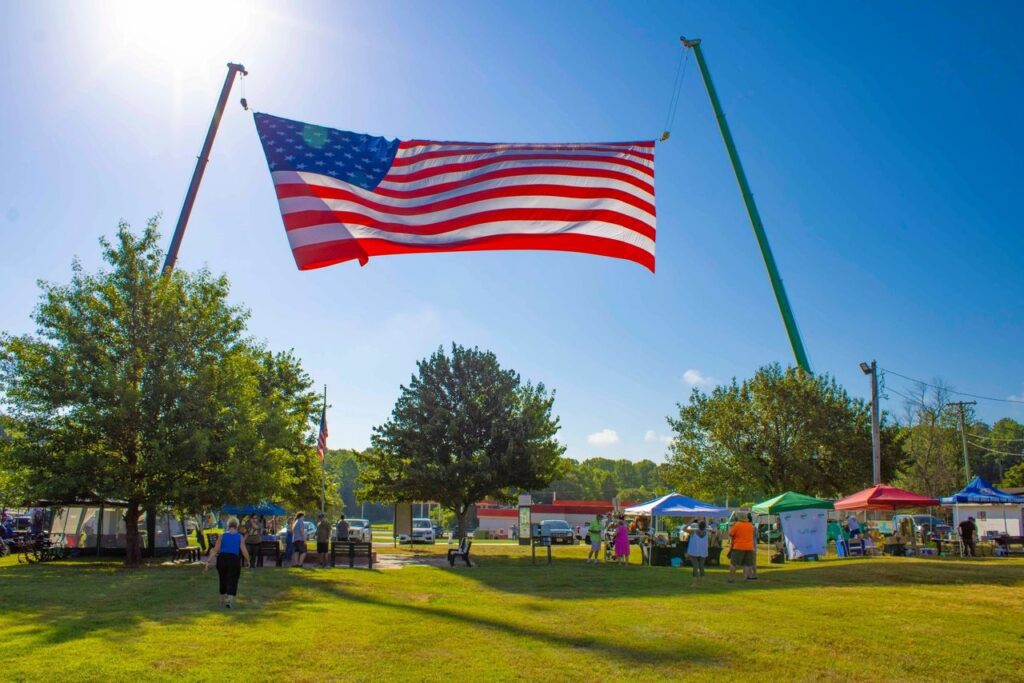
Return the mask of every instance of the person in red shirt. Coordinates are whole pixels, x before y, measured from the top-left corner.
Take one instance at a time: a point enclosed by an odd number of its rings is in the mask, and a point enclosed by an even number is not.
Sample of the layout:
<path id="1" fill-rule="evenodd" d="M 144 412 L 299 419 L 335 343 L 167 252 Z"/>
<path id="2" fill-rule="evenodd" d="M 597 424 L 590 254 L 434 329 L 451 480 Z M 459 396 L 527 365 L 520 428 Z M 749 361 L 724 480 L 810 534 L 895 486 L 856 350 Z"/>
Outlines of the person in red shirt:
<path id="1" fill-rule="evenodd" d="M 747 519 L 742 519 L 733 524 L 729 530 L 730 544 L 730 570 L 729 583 L 734 582 L 735 574 L 737 567 L 742 567 L 745 579 L 755 581 L 754 570 L 756 559 L 755 530 L 753 525 L 749 520 L 751 515 L 747 515 Z"/>

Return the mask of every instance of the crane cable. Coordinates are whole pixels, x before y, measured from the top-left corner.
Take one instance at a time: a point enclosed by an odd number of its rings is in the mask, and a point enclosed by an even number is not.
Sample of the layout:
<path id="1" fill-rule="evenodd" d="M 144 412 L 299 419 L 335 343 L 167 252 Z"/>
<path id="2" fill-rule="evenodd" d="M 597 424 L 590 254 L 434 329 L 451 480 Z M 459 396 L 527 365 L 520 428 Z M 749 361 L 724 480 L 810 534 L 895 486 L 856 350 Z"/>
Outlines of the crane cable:
<path id="1" fill-rule="evenodd" d="M 682 85 L 684 81 L 689 60 L 689 51 L 684 47 L 681 52 L 674 79 L 663 132 L 658 142 L 664 142 L 669 139 L 678 108 Z"/>

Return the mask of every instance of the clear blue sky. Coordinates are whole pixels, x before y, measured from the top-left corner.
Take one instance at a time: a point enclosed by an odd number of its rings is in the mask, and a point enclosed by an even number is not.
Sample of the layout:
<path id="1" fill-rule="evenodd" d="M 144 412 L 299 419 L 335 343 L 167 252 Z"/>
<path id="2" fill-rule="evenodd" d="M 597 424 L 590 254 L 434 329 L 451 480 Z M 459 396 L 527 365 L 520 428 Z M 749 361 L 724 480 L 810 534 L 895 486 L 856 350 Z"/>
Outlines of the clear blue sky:
<path id="1" fill-rule="evenodd" d="M 1018 201 L 1024 193 L 1024 56 L 1019 49 L 1024 7 L 1018 3 L 794 3 L 770 8 L 764 3 L 300 3 L 185 5 L 180 13 L 107 3 L 7 4 L 0 11 L 0 227 L 0 331 L 30 332 L 37 278 L 67 281 L 73 256 L 95 268 L 98 236 L 111 233 L 120 217 L 137 226 L 161 211 L 168 240 L 229 58 L 247 65 L 246 96 L 261 111 L 339 128 L 394 137 L 518 141 L 586 141 L 655 137 L 662 131 L 682 34 L 701 37 L 815 370 L 832 373 L 856 396 L 868 393 L 857 363 L 877 357 L 880 365 L 922 379 L 940 377 L 961 390 L 999 397 L 1024 394 L 1023 235 Z M 658 270 L 655 276 L 633 263 L 573 254 L 520 252 L 388 257 L 300 274 L 294 267 L 253 122 L 232 96 L 181 252 L 180 267 L 207 266 L 232 278 L 234 298 L 252 308 L 252 332 L 276 348 L 294 348 L 318 384 L 329 384 L 331 446 L 365 447 L 373 424 L 384 421 L 416 361 L 451 340 L 492 349 L 503 363 L 554 388 L 568 455 L 662 459 L 667 416 L 693 383 L 749 376 L 761 364 L 793 358 L 695 63 L 690 62 L 671 141 L 657 150 Z M 981 418 L 1024 417 L 1024 405 L 981 402 Z"/>

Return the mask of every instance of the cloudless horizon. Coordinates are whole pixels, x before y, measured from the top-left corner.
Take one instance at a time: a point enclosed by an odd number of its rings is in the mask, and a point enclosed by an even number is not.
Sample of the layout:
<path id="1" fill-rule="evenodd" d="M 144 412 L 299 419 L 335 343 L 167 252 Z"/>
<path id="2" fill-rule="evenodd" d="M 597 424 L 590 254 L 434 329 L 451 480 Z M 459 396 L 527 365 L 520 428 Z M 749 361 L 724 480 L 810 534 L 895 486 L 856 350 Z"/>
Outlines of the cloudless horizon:
<path id="1" fill-rule="evenodd" d="M 880 367 L 930 382 L 939 377 L 957 390 L 1003 399 L 1024 399 L 1023 236 L 1017 203 L 1024 189 L 1024 57 L 1017 47 L 1024 6 L 1006 1 L 977 7 L 949 2 L 917 5 L 791 3 L 783 6 L 737 3 L 232 3 L 128 3 L 0 4 L 0 86 L 6 95 L 0 115 L 1 332 L 31 333 L 39 279 L 66 283 L 75 256 L 91 271 L 101 264 L 97 238 L 111 235 L 122 218 L 138 229 L 159 212 L 167 246 L 229 61 L 243 62 L 251 75 L 234 86 L 181 250 L 177 267 L 225 272 L 232 282 L 232 300 L 251 309 L 250 333 L 276 350 L 293 348 L 318 386 L 329 385 L 330 448 L 365 448 L 373 426 L 385 421 L 418 360 L 453 342 L 493 350 L 503 365 L 558 391 L 555 406 L 568 456 L 663 460 L 669 431 L 665 418 L 697 387 L 749 376 L 766 363 L 794 364 L 792 352 L 695 60 L 690 56 L 670 141 L 656 146 L 657 273 L 625 261 L 558 252 L 491 252 L 383 257 L 301 273 L 295 268 L 252 117 L 237 104 L 244 93 L 254 111 L 385 137 L 527 142 L 634 140 L 661 136 L 680 53 L 679 35 L 700 38 L 814 369 L 832 374 L 852 395 L 867 398 L 870 385 L 857 364 L 876 358 Z M 1022 403 L 978 401 L 979 419 L 1024 418 Z M 900 415 L 909 381 L 890 374 L 885 409 Z"/>

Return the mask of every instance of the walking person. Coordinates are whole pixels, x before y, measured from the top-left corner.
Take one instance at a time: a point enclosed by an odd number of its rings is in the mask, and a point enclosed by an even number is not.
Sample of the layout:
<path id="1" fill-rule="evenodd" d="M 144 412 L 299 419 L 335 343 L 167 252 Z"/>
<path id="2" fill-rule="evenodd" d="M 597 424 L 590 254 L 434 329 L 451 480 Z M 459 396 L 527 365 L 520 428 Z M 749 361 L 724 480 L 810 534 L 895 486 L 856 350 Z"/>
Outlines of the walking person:
<path id="1" fill-rule="evenodd" d="M 596 515 L 594 519 L 590 521 L 587 530 L 590 543 L 590 548 L 586 562 L 589 563 L 598 563 L 601 549 L 602 535 L 604 530 L 604 526 L 602 522 L 601 515 Z"/>
<path id="2" fill-rule="evenodd" d="M 236 597 L 243 559 L 248 563 L 250 558 L 242 536 L 238 531 L 239 523 L 236 518 L 232 517 L 228 520 L 226 533 L 220 535 L 204 566 L 204 571 L 215 563 L 218 572 L 220 600 L 223 607 L 231 608 Z"/>
<path id="3" fill-rule="evenodd" d="M 307 541 L 304 512 L 301 511 L 296 514 L 295 521 L 292 527 L 292 544 L 293 548 L 292 567 L 303 568 L 307 552 L 306 539 Z"/>
<path id="4" fill-rule="evenodd" d="M 753 524 L 749 520 L 741 519 L 735 522 L 729 530 L 730 544 L 730 568 L 729 583 L 734 583 L 736 569 L 741 567 L 746 580 L 755 580 L 756 578 L 753 574 L 753 567 L 756 563 Z"/>
<path id="5" fill-rule="evenodd" d="M 975 536 L 977 528 L 973 517 L 969 517 L 960 523 L 958 527 L 964 549 L 964 556 L 977 557 L 977 552 L 975 542 Z"/>
<path id="6" fill-rule="evenodd" d="M 320 568 L 326 568 L 328 563 L 329 544 L 332 530 L 332 526 L 323 513 L 319 513 L 316 533 L 317 545 L 317 551 Z"/>
<path id="7" fill-rule="evenodd" d="M 692 566 L 693 586 L 697 586 L 702 584 L 702 580 L 705 575 L 705 564 L 708 554 L 709 540 L 706 521 L 702 519 L 699 521 L 697 529 L 689 535 L 687 544 L 686 553 L 690 560 Z"/>
<path id="8" fill-rule="evenodd" d="M 628 564 L 630 551 L 629 542 L 629 532 L 624 520 L 620 518 L 615 533 L 614 540 L 615 558 L 620 563 Z"/>

